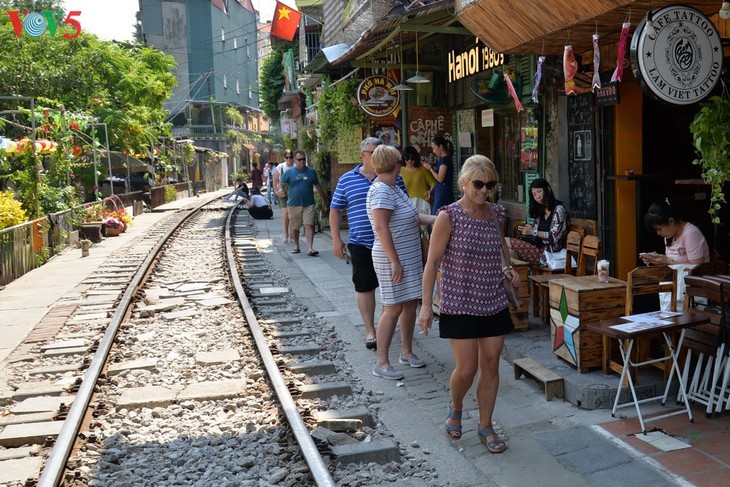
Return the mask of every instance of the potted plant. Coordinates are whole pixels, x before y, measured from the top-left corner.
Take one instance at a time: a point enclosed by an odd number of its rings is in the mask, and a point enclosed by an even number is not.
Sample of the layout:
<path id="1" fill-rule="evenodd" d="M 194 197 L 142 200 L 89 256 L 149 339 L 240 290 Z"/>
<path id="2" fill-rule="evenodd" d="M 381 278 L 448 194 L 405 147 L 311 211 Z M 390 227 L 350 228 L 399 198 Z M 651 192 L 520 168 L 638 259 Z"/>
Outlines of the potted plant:
<path id="1" fill-rule="evenodd" d="M 104 219 L 103 221 L 106 227 L 106 236 L 117 236 L 124 231 L 124 223 L 119 218 L 110 216 Z"/>
<path id="2" fill-rule="evenodd" d="M 722 206 L 727 202 L 723 188 L 730 179 L 730 101 L 726 94 L 722 96 L 711 97 L 708 102 L 702 104 L 701 108 L 690 125 L 690 130 L 693 136 L 693 144 L 700 157 L 694 160 L 693 164 L 702 166 L 702 179 L 711 187 L 711 195 L 709 212 L 713 223 L 720 224 L 720 218 L 718 213 Z"/>

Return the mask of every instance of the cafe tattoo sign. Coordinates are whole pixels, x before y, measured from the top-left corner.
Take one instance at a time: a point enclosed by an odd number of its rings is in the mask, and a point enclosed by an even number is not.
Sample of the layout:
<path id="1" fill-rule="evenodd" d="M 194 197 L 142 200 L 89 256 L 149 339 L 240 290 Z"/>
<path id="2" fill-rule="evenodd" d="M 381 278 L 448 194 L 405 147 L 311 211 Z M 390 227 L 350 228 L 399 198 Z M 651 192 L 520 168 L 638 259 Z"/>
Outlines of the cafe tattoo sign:
<path id="1" fill-rule="evenodd" d="M 385 76 L 379 75 L 374 75 L 364 79 L 359 85 L 357 93 L 357 98 L 359 106 L 369 115 L 373 117 L 384 117 L 391 114 L 397 108 L 399 101 L 399 92 L 393 89 L 396 85 L 394 81 Z"/>
<path id="2" fill-rule="evenodd" d="M 486 45 L 480 45 L 477 37 L 475 43 L 472 47 L 462 52 L 458 52 L 453 49 L 448 55 L 448 81 L 450 83 L 500 65 L 504 64 L 504 54 L 498 53 Z"/>
<path id="3" fill-rule="evenodd" d="M 633 71 L 643 90 L 652 97 L 676 105 L 689 105 L 700 101 L 709 95 L 720 79 L 723 62 L 723 49 L 719 34 L 713 23 L 704 15 L 693 7 L 673 5 L 655 11 L 652 18 L 656 35 L 645 32 L 646 19 L 635 31 L 631 44 L 631 58 Z"/>

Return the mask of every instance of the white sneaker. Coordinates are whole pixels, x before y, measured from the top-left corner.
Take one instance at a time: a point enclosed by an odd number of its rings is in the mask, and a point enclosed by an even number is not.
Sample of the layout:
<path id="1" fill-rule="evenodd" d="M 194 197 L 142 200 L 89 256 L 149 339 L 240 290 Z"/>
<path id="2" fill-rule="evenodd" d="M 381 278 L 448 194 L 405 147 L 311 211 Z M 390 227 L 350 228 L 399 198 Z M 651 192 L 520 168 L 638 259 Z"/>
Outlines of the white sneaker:
<path id="1" fill-rule="evenodd" d="M 420 368 L 426 365 L 425 361 L 419 358 L 416 354 L 412 353 L 410 359 L 405 359 L 401 353 L 399 356 L 399 363 L 403 365 L 409 365 L 413 368 Z"/>

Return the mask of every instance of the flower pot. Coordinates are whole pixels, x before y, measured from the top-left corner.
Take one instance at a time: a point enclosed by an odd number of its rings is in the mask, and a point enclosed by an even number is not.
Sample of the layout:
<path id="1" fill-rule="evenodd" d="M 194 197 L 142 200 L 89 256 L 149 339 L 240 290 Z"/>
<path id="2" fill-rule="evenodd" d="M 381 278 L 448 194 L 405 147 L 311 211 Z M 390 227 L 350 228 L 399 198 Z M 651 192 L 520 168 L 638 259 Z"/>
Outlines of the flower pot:
<path id="1" fill-rule="evenodd" d="M 107 237 L 116 236 L 120 235 L 123 231 L 124 229 L 121 227 L 115 228 L 111 228 L 107 226 L 106 231 L 106 235 Z"/>

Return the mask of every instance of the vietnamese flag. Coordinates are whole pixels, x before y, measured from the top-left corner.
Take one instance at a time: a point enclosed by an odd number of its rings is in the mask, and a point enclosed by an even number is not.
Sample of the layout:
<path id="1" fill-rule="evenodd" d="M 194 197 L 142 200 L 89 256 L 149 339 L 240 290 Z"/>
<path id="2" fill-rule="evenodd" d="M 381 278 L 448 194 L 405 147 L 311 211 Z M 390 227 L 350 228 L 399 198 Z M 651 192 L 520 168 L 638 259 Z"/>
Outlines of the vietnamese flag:
<path id="1" fill-rule="evenodd" d="M 302 14 L 298 11 L 278 1 L 277 1 L 271 29 L 271 35 L 289 41 L 293 40 L 300 23 Z"/>

